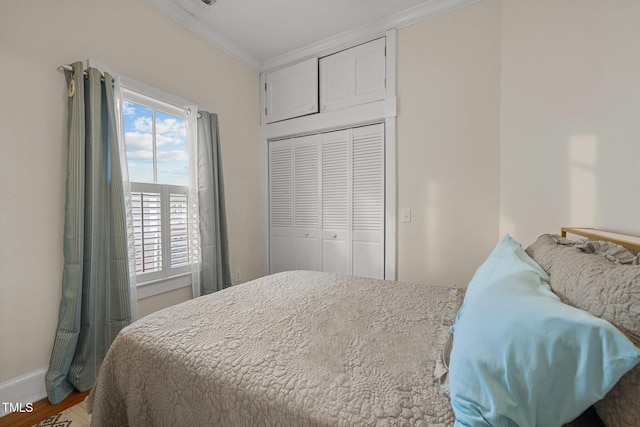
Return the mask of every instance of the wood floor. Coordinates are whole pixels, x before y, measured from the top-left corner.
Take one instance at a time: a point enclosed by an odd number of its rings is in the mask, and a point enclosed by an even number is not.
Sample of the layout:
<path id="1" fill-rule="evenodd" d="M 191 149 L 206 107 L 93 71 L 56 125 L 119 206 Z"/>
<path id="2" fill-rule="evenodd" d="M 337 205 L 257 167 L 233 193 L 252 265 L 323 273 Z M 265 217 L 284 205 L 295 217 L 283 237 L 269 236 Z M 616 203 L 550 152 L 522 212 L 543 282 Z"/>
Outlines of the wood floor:
<path id="1" fill-rule="evenodd" d="M 46 419 L 74 405 L 83 401 L 88 395 L 90 391 L 82 392 L 74 392 L 70 395 L 62 402 L 56 405 L 51 405 L 46 398 L 34 403 L 32 412 L 16 413 L 12 413 L 0 418 L 0 427 L 30 427 L 37 423 Z"/>

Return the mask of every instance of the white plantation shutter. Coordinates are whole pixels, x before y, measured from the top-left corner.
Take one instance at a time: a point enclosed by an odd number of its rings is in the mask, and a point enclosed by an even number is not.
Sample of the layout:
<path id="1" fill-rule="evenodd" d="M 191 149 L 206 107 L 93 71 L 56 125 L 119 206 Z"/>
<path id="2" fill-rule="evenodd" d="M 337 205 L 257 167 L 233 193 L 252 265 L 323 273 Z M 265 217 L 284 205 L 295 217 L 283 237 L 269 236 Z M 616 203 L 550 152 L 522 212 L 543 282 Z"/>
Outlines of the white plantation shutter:
<path id="1" fill-rule="evenodd" d="M 133 182 L 131 186 L 132 211 L 137 275 L 144 274 L 146 279 L 151 280 L 185 272 L 189 269 L 188 232 L 188 187 Z"/>
<path id="2" fill-rule="evenodd" d="M 144 273 L 157 272 L 162 270 L 162 261 L 163 257 L 162 248 L 162 222 L 161 193 L 157 192 L 152 192 L 132 191 L 131 196 L 132 204 L 133 226 L 134 238 L 136 254 L 136 274 Z"/>
<path id="3" fill-rule="evenodd" d="M 170 242 L 170 265 L 172 269 L 180 266 L 188 265 L 189 261 L 188 232 L 188 197 L 186 187 L 184 193 L 176 193 L 174 187 L 169 195 L 169 220 Z"/>

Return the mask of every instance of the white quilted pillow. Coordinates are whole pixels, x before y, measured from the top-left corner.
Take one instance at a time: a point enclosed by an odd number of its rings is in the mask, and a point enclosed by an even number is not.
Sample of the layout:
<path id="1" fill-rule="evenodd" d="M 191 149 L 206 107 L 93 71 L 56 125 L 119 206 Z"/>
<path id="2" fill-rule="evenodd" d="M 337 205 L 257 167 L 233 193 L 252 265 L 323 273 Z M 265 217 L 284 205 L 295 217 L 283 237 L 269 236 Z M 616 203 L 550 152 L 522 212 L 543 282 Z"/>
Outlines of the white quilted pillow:
<path id="1" fill-rule="evenodd" d="M 627 427 L 638 426 L 640 422 L 640 364 L 623 376 L 612 390 L 600 401 L 595 406 L 597 412 L 600 417 L 608 427 Z"/>
<path id="2" fill-rule="evenodd" d="M 636 346 L 640 346 L 640 265 L 636 265 L 638 258 L 636 253 L 606 242 L 584 244 L 584 242 L 572 242 L 555 235 L 546 234 L 539 237 L 526 251 L 550 276 L 550 284 L 552 289 L 565 303 L 589 312 L 610 322 L 624 333 Z M 627 427 L 640 425 L 640 365 L 625 375 L 605 397 L 595 405 L 598 414 L 607 427 Z"/>

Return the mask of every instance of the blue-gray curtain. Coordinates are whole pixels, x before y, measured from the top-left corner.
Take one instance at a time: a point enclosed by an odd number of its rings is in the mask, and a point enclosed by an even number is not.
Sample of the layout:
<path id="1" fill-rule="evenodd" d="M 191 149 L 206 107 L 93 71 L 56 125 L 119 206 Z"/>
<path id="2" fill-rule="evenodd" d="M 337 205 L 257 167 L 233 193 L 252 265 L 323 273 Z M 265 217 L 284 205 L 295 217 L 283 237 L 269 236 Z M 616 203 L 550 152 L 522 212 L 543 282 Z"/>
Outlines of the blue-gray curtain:
<path id="1" fill-rule="evenodd" d="M 129 271 L 127 251 L 126 221 L 115 117 L 113 79 L 108 73 L 103 76 L 97 69 L 90 68 L 83 73 L 83 62 L 72 63 L 72 71 L 64 70 L 69 89 L 68 108 L 68 155 L 64 239 L 64 264 L 58 324 L 49 367 L 45 380 L 49 401 L 55 404 L 65 399 L 74 389 L 84 391 L 93 387 L 99 368 L 110 345 L 120 330 L 131 322 L 129 290 Z"/>
<path id="2" fill-rule="evenodd" d="M 217 114 L 201 111 L 198 117 L 198 130 L 197 151 L 198 195 L 201 262 L 200 292 L 203 296 L 231 286 L 231 278 L 229 261 L 228 234 L 227 226 L 219 133 L 218 119 Z"/>

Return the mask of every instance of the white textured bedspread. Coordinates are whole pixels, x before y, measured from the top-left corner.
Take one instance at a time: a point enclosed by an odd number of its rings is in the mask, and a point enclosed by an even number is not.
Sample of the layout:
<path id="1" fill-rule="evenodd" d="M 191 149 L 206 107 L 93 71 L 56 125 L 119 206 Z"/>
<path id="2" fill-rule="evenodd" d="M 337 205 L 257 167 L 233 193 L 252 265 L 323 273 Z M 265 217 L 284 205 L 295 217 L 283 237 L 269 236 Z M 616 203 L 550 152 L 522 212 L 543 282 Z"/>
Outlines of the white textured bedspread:
<path id="1" fill-rule="evenodd" d="M 463 291 L 458 289 L 298 271 L 272 275 L 159 311 L 135 322 L 120 333 L 109 350 L 89 400 L 93 426 L 362 426 L 452 426 L 454 419 L 448 398 L 433 375 L 436 361 L 440 356 Z"/>

